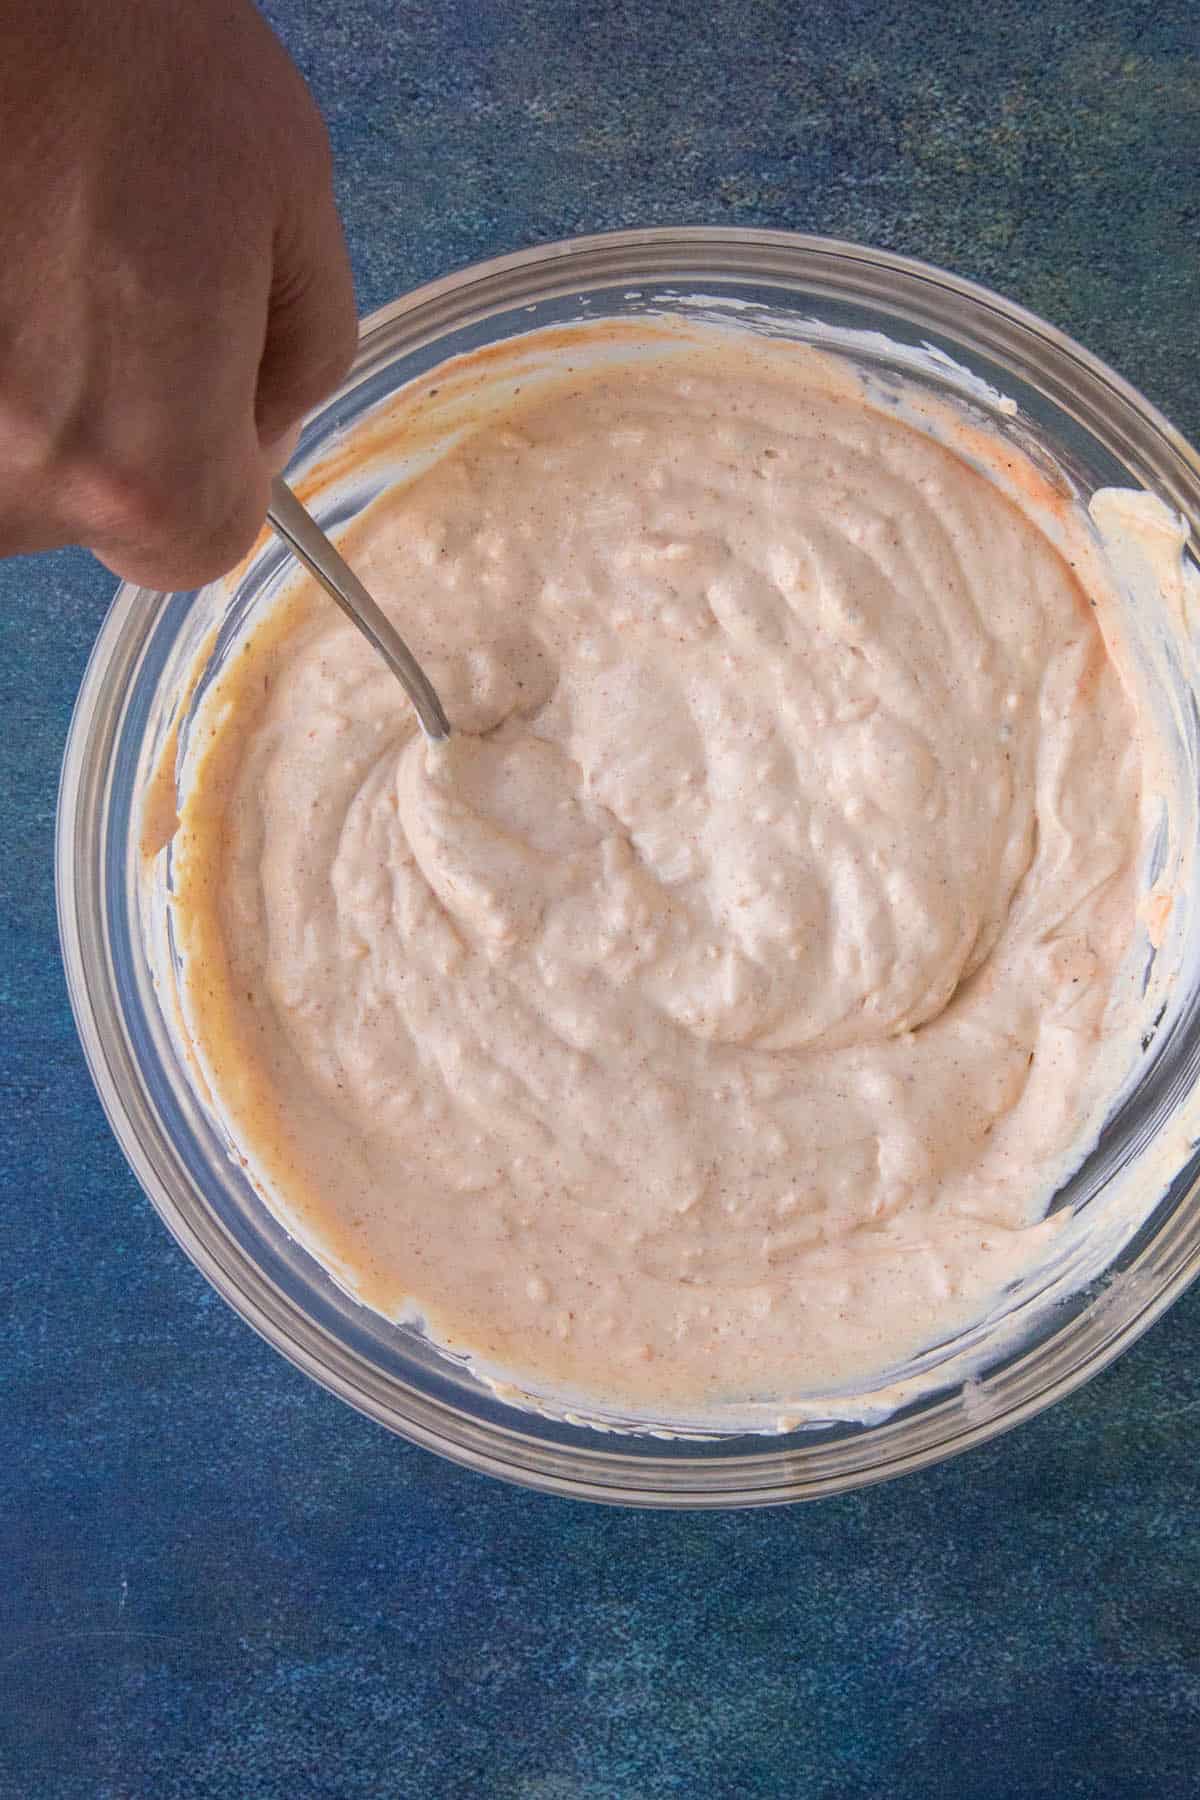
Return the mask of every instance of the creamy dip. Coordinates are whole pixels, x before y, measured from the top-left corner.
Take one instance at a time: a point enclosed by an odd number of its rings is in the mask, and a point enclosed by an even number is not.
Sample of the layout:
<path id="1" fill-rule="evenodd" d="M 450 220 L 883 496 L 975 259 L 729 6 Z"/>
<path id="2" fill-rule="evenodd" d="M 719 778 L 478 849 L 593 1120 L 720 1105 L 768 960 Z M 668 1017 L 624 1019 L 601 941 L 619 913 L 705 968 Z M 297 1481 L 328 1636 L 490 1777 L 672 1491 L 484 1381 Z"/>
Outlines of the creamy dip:
<path id="1" fill-rule="evenodd" d="M 1128 1017 L 1113 997 L 1135 927 L 1143 770 L 1138 721 L 1106 639 L 1106 602 L 985 470 L 922 431 L 815 352 L 694 329 L 686 339 L 506 395 L 358 518 L 341 546 L 433 675 L 456 729 L 447 745 L 427 744 L 391 676 L 323 597 L 296 582 L 212 687 L 175 842 L 175 913 L 188 1035 L 235 1143 L 286 1222 L 363 1301 L 528 1392 L 667 1418 L 743 1401 L 778 1403 L 869 1381 L 978 1318 L 1056 1237 L 1049 1200 L 1089 1147 L 1127 1061 Z M 1010 488 L 1039 479 L 995 441 Z"/>

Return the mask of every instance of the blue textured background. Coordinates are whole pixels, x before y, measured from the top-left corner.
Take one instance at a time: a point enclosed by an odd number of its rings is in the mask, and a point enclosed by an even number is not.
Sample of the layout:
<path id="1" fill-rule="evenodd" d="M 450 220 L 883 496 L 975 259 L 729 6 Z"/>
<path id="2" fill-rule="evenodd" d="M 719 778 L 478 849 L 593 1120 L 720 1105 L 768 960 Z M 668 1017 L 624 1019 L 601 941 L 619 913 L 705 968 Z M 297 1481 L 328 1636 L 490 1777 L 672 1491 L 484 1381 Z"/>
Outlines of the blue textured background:
<path id="1" fill-rule="evenodd" d="M 593 1509 L 498 1487 L 387 1437 L 294 1373 L 216 1300 L 168 1239 L 112 1144 L 74 1040 L 54 938 L 51 843 L 57 769 L 72 699 L 112 584 L 83 554 L 0 565 L 0 1274 L 7 1326 L 0 1386 L 0 1795 L 9 1798 L 639 1800 L 658 1795 L 1013 1800 L 1200 1795 L 1200 1544 L 1196 1532 L 1200 1409 L 1200 1292 L 1193 1292 L 1118 1367 L 1018 1433 L 934 1472 L 841 1500 L 768 1514 L 663 1516 Z M 1200 437 L 1200 15 L 1191 0 L 992 0 L 991 4 L 754 0 L 474 0 L 273 0 L 270 10 L 326 110 L 363 308 L 477 256 L 580 230 L 668 221 L 763 223 L 841 234 L 923 256 L 996 285 L 1077 334 Z"/>

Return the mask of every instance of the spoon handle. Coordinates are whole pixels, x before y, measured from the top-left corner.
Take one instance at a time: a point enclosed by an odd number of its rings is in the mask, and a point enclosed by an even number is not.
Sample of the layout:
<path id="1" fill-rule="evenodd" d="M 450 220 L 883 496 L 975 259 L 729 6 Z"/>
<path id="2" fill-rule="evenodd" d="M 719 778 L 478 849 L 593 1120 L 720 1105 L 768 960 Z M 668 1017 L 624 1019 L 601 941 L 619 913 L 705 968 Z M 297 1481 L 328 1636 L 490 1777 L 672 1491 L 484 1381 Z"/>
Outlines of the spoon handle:
<path id="1" fill-rule="evenodd" d="M 429 740 L 443 740 L 452 730 L 436 691 L 402 638 L 282 477 L 273 478 L 267 517 L 274 530 L 385 660 L 406 691 Z"/>

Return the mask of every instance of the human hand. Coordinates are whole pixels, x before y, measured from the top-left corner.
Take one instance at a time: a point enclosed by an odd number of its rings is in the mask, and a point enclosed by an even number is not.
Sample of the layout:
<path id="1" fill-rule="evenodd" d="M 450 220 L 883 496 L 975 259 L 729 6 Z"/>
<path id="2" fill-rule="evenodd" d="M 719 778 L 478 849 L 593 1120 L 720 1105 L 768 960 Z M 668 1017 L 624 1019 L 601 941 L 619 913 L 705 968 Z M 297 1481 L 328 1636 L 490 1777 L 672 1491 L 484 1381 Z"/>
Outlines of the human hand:
<path id="1" fill-rule="evenodd" d="M 4 0 L 0 17 L 0 474 L 0 556 L 83 543 L 118 575 L 160 589 L 189 588 L 222 574 L 248 550 L 265 517 L 270 473 L 284 462 L 293 428 L 343 377 L 357 341 L 352 281 L 332 194 L 327 134 L 300 75 L 249 0 Z"/>

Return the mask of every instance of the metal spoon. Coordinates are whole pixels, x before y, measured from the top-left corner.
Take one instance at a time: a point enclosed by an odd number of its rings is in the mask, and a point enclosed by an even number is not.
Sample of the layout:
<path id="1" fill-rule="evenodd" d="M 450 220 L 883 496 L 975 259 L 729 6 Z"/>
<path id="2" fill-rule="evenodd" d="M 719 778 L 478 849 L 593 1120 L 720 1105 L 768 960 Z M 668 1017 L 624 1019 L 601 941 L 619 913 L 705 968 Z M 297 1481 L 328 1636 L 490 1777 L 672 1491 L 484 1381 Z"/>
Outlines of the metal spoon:
<path id="1" fill-rule="evenodd" d="M 285 481 L 278 476 L 273 479 L 267 517 L 273 529 L 381 655 L 404 688 L 415 709 L 426 736 L 433 741 L 449 738 L 451 727 L 435 689 L 398 632 Z"/>

